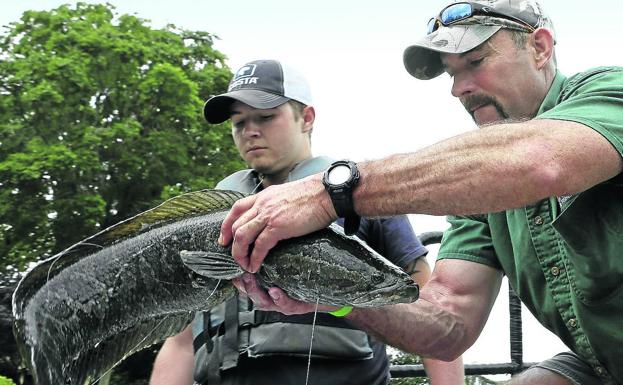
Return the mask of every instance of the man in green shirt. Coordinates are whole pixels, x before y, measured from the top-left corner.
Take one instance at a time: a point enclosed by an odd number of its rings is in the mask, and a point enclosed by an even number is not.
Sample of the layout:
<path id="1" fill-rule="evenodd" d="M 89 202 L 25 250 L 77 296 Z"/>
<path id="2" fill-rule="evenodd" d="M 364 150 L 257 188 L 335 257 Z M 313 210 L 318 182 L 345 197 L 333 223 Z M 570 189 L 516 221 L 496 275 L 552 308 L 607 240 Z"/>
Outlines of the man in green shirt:
<path id="1" fill-rule="evenodd" d="M 451 360 L 471 346 L 481 332 L 497 295 L 503 274 L 535 317 L 571 349 L 537 365 L 512 379 L 511 384 L 623 384 L 623 144 L 623 68 L 602 66 L 566 78 L 557 70 L 554 52 L 555 34 L 551 21 L 534 0 L 493 0 L 450 4 L 430 20 L 428 34 L 405 51 L 404 60 L 407 71 L 418 79 L 431 79 L 446 71 L 453 79 L 452 94 L 459 99 L 481 129 L 440 142 L 415 153 L 398 155 L 352 166 L 340 195 L 317 174 L 290 184 L 272 187 L 260 194 L 238 202 L 222 225 L 221 244 L 232 244 L 232 254 L 245 270 L 256 272 L 267 251 L 281 239 L 297 236 L 325 226 L 339 215 L 356 222 L 357 215 L 378 216 L 406 213 L 449 215 L 451 226 L 444 236 L 434 274 L 415 303 L 374 309 L 354 309 L 346 318 L 393 345 L 426 356 Z M 289 299 L 278 287 L 263 291 L 249 274 L 236 284 L 262 308 L 291 314 L 309 312 L 314 306 Z"/>

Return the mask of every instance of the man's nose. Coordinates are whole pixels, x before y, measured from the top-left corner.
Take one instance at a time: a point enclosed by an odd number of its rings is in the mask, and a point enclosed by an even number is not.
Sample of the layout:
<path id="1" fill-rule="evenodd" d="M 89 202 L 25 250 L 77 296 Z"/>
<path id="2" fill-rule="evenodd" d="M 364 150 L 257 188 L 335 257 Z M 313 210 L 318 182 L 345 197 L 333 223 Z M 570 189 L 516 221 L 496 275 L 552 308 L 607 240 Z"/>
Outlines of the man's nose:
<path id="1" fill-rule="evenodd" d="M 461 74 L 458 74 L 453 77 L 453 85 L 451 90 L 451 94 L 455 97 L 459 98 L 466 95 L 474 93 L 476 90 L 476 86 L 472 78 L 469 76 Z"/>
<path id="2" fill-rule="evenodd" d="M 259 125 L 254 122 L 248 122 L 245 126 L 243 132 L 244 137 L 252 138 L 260 136 L 261 132 Z"/>

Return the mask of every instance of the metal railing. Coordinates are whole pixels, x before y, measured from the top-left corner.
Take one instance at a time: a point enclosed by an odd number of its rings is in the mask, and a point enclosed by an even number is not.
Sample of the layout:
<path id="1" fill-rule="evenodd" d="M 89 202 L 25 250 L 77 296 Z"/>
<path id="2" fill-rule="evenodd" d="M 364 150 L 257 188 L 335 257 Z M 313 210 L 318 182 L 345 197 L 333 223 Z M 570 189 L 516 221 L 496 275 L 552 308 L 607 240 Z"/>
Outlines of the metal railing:
<path id="1" fill-rule="evenodd" d="M 510 345 L 510 362 L 485 364 L 464 364 L 465 375 L 504 374 L 508 374 L 513 375 L 535 364 L 523 362 L 522 322 L 521 313 L 521 302 L 509 284 L 509 313 Z M 410 364 L 408 365 L 390 365 L 391 378 L 425 377 L 427 375 L 422 364 Z M 441 242 L 442 232 L 426 232 L 418 236 L 423 245 L 427 245 Z"/>

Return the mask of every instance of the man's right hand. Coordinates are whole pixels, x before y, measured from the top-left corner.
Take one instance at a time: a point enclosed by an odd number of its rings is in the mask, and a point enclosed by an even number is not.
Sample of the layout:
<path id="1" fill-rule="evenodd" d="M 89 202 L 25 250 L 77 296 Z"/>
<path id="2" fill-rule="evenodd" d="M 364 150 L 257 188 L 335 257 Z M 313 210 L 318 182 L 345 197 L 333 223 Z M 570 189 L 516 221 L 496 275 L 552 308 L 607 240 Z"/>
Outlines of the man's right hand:
<path id="1" fill-rule="evenodd" d="M 279 240 L 300 236 L 326 227 L 337 218 L 333 205 L 321 182 L 322 174 L 320 173 L 297 181 L 269 187 L 260 193 L 242 199 L 236 202 L 222 223 L 219 243 L 224 246 L 232 242 L 232 255 L 235 261 L 245 270 L 253 273 L 257 272 L 269 250 L 275 246 Z M 249 251 L 252 246 L 252 250 L 249 256 Z"/>

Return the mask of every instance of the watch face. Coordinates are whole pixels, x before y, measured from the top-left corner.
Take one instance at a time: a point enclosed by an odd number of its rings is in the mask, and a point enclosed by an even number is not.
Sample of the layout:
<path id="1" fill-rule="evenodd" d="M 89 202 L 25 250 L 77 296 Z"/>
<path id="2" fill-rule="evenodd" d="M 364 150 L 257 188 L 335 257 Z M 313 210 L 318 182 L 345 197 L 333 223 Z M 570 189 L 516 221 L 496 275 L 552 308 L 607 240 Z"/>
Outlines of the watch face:
<path id="1" fill-rule="evenodd" d="M 337 165 L 329 171 L 328 175 L 328 179 L 331 184 L 335 185 L 339 185 L 347 182 L 351 175 L 351 171 L 349 167 L 345 165 Z"/>

